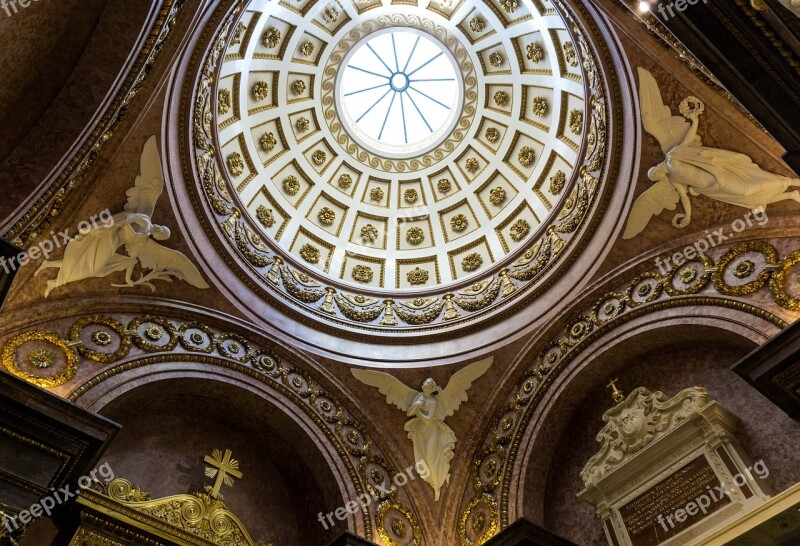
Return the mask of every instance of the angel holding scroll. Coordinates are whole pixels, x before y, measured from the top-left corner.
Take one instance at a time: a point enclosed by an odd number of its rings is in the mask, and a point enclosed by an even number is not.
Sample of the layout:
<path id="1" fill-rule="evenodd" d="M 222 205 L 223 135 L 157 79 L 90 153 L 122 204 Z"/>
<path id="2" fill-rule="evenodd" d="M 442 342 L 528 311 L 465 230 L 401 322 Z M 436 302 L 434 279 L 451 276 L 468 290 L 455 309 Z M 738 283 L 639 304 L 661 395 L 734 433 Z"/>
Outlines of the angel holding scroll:
<path id="1" fill-rule="evenodd" d="M 665 156 L 665 160 L 648 170 L 648 178 L 655 183 L 638 198 L 634 204 L 623 237 L 628 240 L 642 232 L 653 216 L 660 214 L 665 209 L 674 211 L 679 200 L 685 212 L 675 214 L 672 220 L 673 227 L 682 228 L 688 226 L 692 215 L 690 196 L 703 195 L 712 199 L 751 209 L 763 209 L 769 204 L 784 200 L 800 201 L 799 190 L 788 191 L 789 187 L 800 187 L 800 179 L 793 179 L 762 170 L 746 155 L 731 151 L 703 146 L 697 133 L 700 116 L 706 108 L 698 98 L 689 96 L 680 105 L 681 117 L 672 115 L 669 107 L 664 104 L 657 83 L 649 71 L 639 67 L 641 112 L 644 129 L 657 139 Z"/>

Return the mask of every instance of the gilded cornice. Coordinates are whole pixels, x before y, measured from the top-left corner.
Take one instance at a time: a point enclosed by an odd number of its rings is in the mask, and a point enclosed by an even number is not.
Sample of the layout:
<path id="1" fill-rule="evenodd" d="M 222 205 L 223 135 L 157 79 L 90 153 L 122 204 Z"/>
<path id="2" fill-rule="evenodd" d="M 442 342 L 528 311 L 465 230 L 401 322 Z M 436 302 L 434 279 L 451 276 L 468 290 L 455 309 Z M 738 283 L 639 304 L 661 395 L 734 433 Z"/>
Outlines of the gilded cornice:
<path id="1" fill-rule="evenodd" d="M 30 240 L 34 239 L 60 215 L 68 199 L 74 194 L 74 190 L 82 186 L 87 180 L 92 166 L 108 141 L 114 134 L 119 125 L 131 107 L 132 102 L 148 76 L 172 29 L 176 18 L 186 0 L 162 0 L 156 16 L 149 30 L 148 35 L 115 95 L 95 125 L 85 132 L 86 138 L 73 157 L 68 160 L 58 176 L 35 202 L 9 230 L 3 237 L 19 247 L 24 247 Z"/>

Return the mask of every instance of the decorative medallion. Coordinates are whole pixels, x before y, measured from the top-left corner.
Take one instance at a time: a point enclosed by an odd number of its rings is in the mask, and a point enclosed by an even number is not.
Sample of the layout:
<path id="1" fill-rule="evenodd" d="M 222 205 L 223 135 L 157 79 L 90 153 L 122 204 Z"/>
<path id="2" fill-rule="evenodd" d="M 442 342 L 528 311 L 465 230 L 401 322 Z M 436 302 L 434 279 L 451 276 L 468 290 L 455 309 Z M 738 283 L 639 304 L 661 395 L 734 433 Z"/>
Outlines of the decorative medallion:
<path id="1" fill-rule="evenodd" d="M 362 227 L 360 233 L 362 240 L 370 242 L 374 242 L 378 239 L 379 232 L 377 228 L 371 224 L 367 224 Z"/>
<path id="2" fill-rule="evenodd" d="M 339 12 L 336 8 L 329 4 L 323 11 L 323 17 L 327 24 L 331 24 L 335 23 L 339 17 Z"/>
<path id="3" fill-rule="evenodd" d="M 336 214 L 333 210 L 328 207 L 324 207 L 320 209 L 318 214 L 318 218 L 320 222 L 326 225 L 332 225 L 336 218 Z"/>
<path id="4" fill-rule="evenodd" d="M 299 180 L 293 175 L 290 175 L 284 179 L 282 186 L 285 193 L 291 196 L 295 195 L 299 192 L 300 186 Z"/>
<path id="5" fill-rule="evenodd" d="M 481 18 L 476 16 L 471 19 L 469 23 L 471 30 L 476 33 L 481 33 L 486 27 L 486 22 Z"/>
<path id="6" fill-rule="evenodd" d="M 410 285 L 420 285 L 424 284 L 428 281 L 429 277 L 429 272 L 418 267 L 416 267 L 407 273 L 407 279 Z"/>
<path id="7" fill-rule="evenodd" d="M 407 189 L 404 193 L 404 200 L 409 203 L 413 203 L 416 202 L 419 196 L 418 192 L 414 189 Z"/>
<path id="8" fill-rule="evenodd" d="M 424 231 L 419 227 L 414 226 L 408 229 L 406 233 L 406 239 L 408 243 L 415 246 L 421 244 L 424 240 Z"/>
<path id="9" fill-rule="evenodd" d="M 145 333 L 146 337 L 152 341 L 158 341 L 162 339 L 164 335 L 164 330 L 158 325 L 154 324 L 149 326 L 145 329 Z"/>
<path id="10" fill-rule="evenodd" d="M 445 194 L 450 192 L 452 188 L 452 185 L 449 179 L 440 179 L 437 184 L 437 188 L 440 192 Z"/>
<path id="11" fill-rule="evenodd" d="M 560 194 L 564 188 L 566 181 L 566 176 L 563 171 L 559 170 L 552 176 L 550 178 L 549 190 L 551 194 L 556 195 Z"/>
<path id="12" fill-rule="evenodd" d="M 221 89 L 218 96 L 218 111 L 220 115 L 226 115 L 230 110 L 232 106 L 232 100 L 230 91 L 227 89 Z"/>
<path id="13" fill-rule="evenodd" d="M 532 105 L 531 110 L 533 114 L 539 117 L 543 117 L 547 111 L 547 102 L 545 98 L 541 97 L 534 97 L 532 100 Z"/>
<path id="14" fill-rule="evenodd" d="M 483 264 L 483 260 L 480 254 L 476 253 L 472 253 L 463 258 L 461 263 L 463 270 L 468 272 L 476 270 Z"/>
<path id="15" fill-rule="evenodd" d="M 754 262 L 750 260 L 745 260 L 738 263 L 734 269 L 734 276 L 740 279 L 744 279 L 751 276 L 754 272 L 756 267 Z"/>
<path id="16" fill-rule="evenodd" d="M 306 89 L 306 83 L 302 80 L 298 79 L 293 82 L 291 88 L 294 95 L 299 96 L 304 93 Z"/>
<path id="17" fill-rule="evenodd" d="M 495 51 L 490 54 L 488 59 L 491 66 L 496 67 L 500 67 L 503 63 L 504 59 L 501 53 Z"/>
<path id="18" fill-rule="evenodd" d="M 305 117 L 301 117 L 296 121 L 295 126 L 298 132 L 303 133 L 309 130 L 310 125 L 310 121 Z"/>
<path id="19" fill-rule="evenodd" d="M 244 171 L 245 166 L 244 161 L 241 155 L 237 152 L 234 152 L 229 155 L 227 159 L 227 163 L 230 173 L 234 176 L 240 176 Z"/>
<path id="20" fill-rule="evenodd" d="M 500 4 L 504 10 L 508 13 L 513 13 L 517 11 L 519 4 L 517 0 L 500 0 Z"/>
<path id="21" fill-rule="evenodd" d="M 107 346 L 111 343 L 112 339 L 111 335 L 107 332 L 103 330 L 98 330 L 92 333 L 91 338 L 92 342 L 101 347 Z"/>
<path id="22" fill-rule="evenodd" d="M 301 247 L 300 252 L 301 257 L 307 262 L 312 264 L 316 264 L 319 262 L 321 255 L 320 250 L 316 247 L 310 244 L 306 243 Z"/>
<path id="23" fill-rule="evenodd" d="M 526 46 L 526 55 L 527 59 L 535 63 L 540 62 L 544 57 L 544 50 L 541 45 L 534 42 L 531 43 Z"/>
<path id="24" fill-rule="evenodd" d="M 309 41 L 305 41 L 300 47 L 300 51 L 303 56 L 308 57 L 314 53 L 315 47 L 313 43 Z"/>
<path id="25" fill-rule="evenodd" d="M 29 362 L 34 366 L 41 369 L 49 368 L 55 362 L 55 355 L 51 351 L 44 349 L 36 349 L 31 352 L 29 356 Z"/>
<path id="26" fill-rule="evenodd" d="M 42 388 L 54 388 L 70 381 L 76 374 L 78 367 L 78 357 L 76 352 L 66 341 L 55 334 L 41 331 L 31 331 L 15 335 L 6 342 L 1 354 L 2 366 L 10 373 Z M 23 359 L 25 349 L 29 350 L 27 358 Z M 58 349 L 59 354 L 54 353 L 54 349 Z M 47 370 L 46 374 L 42 375 L 42 370 Z M 55 375 L 51 369 L 55 369 Z"/>
<path id="27" fill-rule="evenodd" d="M 272 132 L 268 132 L 263 135 L 260 140 L 260 144 L 263 150 L 267 152 L 271 152 L 277 144 L 277 140 Z"/>
<path id="28" fill-rule="evenodd" d="M 338 185 L 342 188 L 347 189 L 352 185 L 353 181 L 351 175 L 347 173 L 343 173 L 338 180 Z"/>
<path id="29" fill-rule="evenodd" d="M 509 101 L 509 97 L 507 93 L 503 91 L 497 91 L 493 97 L 495 104 L 502 107 L 507 105 Z"/>
<path id="30" fill-rule="evenodd" d="M 563 50 L 567 61 L 570 66 L 574 67 L 578 67 L 579 63 L 576 51 L 574 45 L 570 40 L 563 45 Z"/>
<path id="31" fill-rule="evenodd" d="M 489 127 L 485 133 L 485 137 L 489 142 L 494 143 L 498 141 L 500 137 L 500 133 L 497 128 L 493 127 Z"/>
<path id="32" fill-rule="evenodd" d="M 453 231 L 460 232 L 466 230 L 468 226 L 468 221 L 467 217 L 463 214 L 459 214 L 454 216 L 450 219 L 450 226 Z"/>
<path id="33" fill-rule="evenodd" d="M 257 209 L 256 216 L 260 223 L 267 228 L 271 228 L 275 224 L 275 220 L 273 210 L 261 204 Z"/>
<path id="34" fill-rule="evenodd" d="M 275 48 L 280 41 L 281 37 L 281 32 L 274 27 L 269 27 L 265 32 L 263 36 L 263 42 L 266 47 L 271 48 Z"/>
<path id="35" fill-rule="evenodd" d="M 575 109 L 570 112 L 569 119 L 569 126 L 572 132 L 579 136 L 582 133 L 584 116 L 582 111 Z"/>
<path id="36" fill-rule="evenodd" d="M 252 94 L 256 101 L 263 101 L 268 98 L 269 94 L 269 84 L 264 81 L 258 81 L 253 85 L 252 90 Z"/>
<path id="37" fill-rule="evenodd" d="M 499 205 L 505 201 L 506 197 L 506 192 L 504 188 L 497 186 L 490 191 L 490 196 L 489 198 L 491 203 L 495 205 Z"/>
<path id="38" fill-rule="evenodd" d="M 520 219 L 515 222 L 510 229 L 510 234 L 511 238 L 515 241 L 520 241 L 526 237 L 530 230 L 530 226 L 528 222 L 524 219 Z"/>
<path id="39" fill-rule="evenodd" d="M 320 165 L 324 164 L 327 158 L 327 154 L 321 150 L 315 150 L 312 155 L 312 160 L 315 165 Z"/>
<path id="40" fill-rule="evenodd" d="M 473 173 L 477 171 L 479 167 L 479 163 L 477 159 L 473 157 L 471 157 L 466 160 L 465 165 L 466 169 L 471 173 Z"/>
<path id="41" fill-rule="evenodd" d="M 535 153 L 533 149 L 527 146 L 524 146 L 519 150 L 518 155 L 518 160 L 522 166 L 527 167 L 533 164 L 535 157 Z"/>
<path id="42" fill-rule="evenodd" d="M 374 187 L 370 192 L 370 196 L 371 200 L 376 201 L 380 201 L 384 198 L 384 193 L 382 189 L 378 187 Z"/>
<path id="43" fill-rule="evenodd" d="M 373 272 L 371 268 L 367 266 L 361 265 L 355 265 L 352 271 L 352 275 L 353 279 L 359 282 L 364 283 L 370 283 L 373 279 Z"/>

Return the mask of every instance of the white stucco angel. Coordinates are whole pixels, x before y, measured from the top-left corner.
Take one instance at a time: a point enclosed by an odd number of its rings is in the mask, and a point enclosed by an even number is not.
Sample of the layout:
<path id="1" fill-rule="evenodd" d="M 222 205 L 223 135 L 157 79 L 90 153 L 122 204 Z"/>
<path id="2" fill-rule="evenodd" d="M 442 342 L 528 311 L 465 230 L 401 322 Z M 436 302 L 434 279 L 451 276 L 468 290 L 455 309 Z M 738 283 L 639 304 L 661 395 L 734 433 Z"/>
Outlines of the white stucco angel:
<path id="1" fill-rule="evenodd" d="M 751 209 L 762 209 L 771 203 L 790 199 L 800 202 L 800 191 L 788 191 L 789 187 L 800 187 L 800 179 L 793 179 L 762 170 L 746 155 L 732 151 L 702 146 L 701 139 L 697 134 L 699 119 L 705 108 L 704 104 L 695 97 L 688 97 L 679 105 L 682 116 L 673 116 L 669 107 L 664 104 L 657 83 L 650 72 L 640 67 L 638 71 L 640 83 L 640 101 L 644 129 L 658 140 L 665 155 L 665 160 L 648 171 L 648 178 L 655 183 L 638 198 L 634 204 L 623 237 L 628 240 L 642 232 L 652 217 L 661 213 L 665 209 L 674 211 L 679 200 L 685 212 L 675 214 L 672 221 L 674 227 L 683 228 L 690 224 L 692 212 L 689 195 L 704 195 L 712 199 Z"/>
<path id="2" fill-rule="evenodd" d="M 433 487 L 436 501 L 439 501 L 440 491 L 444 484 L 449 482 L 449 469 L 456 441 L 455 432 L 443 421 L 459 409 L 461 403 L 468 400 L 467 391 L 475 380 L 484 374 L 492 364 L 493 356 L 471 364 L 453 374 L 445 389 L 440 388 L 433 379 L 429 378 L 424 381 L 420 392 L 408 387 L 387 373 L 375 371 L 356 369 L 351 370 L 352 374 L 363 383 L 378 388 L 380 393 L 385 395 L 387 403 L 394 405 L 406 413 L 411 419 L 405 423 L 404 428 L 413 444 L 414 454 L 416 462 L 424 461 L 429 470 L 429 475 L 425 480 Z"/>
<path id="3" fill-rule="evenodd" d="M 151 136 L 145 143 L 140 162 L 141 174 L 136 178 L 135 185 L 126 192 L 127 200 L 123 211 L 112 216 L 113 221 L 83 232 L 67 243 L 62 260 L 46 260 L 37 271 L 36 275 L 49 268 L 58 268 L 57 278 L 48 281 L 44 296 L 48 296 L 53 289 L 69 283 L 93 277 L 101 278 L 118 271 L 125 271 L 125 284 L 112 286 L 127 287 L 143 285 L 156 290 L 151 281 L 160 280 L 171 282 L 173 277 L 186 281 L 195 287 L 206 289 L 208 285 L 192 262 L 180 252 L 162 246 L 156 242 L 168 239 L 171 231 L 166 227 L 151 222 L 156 202 L 163 191 L 164 179 L 155 136 Z M 141 264 L 141 273 L 137 279 L 131 278 L 137 262 Z M 122 246 L 127 254 L 117 253 Z"/>

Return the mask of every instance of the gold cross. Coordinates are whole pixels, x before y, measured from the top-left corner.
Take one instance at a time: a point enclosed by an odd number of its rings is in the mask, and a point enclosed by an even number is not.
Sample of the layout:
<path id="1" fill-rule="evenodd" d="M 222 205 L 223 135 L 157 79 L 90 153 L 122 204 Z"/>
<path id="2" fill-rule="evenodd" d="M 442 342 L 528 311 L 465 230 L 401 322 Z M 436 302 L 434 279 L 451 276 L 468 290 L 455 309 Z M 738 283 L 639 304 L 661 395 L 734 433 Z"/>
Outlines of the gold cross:
<path id="1" fill-rule="evenodd" d="M 621 403 L 624 399 L 624 393 L 616 387 L 615 383 L 620 380 L 615 378 L 608 383 L 605 387 L 612 389 L 612 393 L 611 394 L 612 398 L 615 403 Z"/>
<path id="2" fill-rule="evenodd" d="M 210 492 L 210 496 L 214 498 L 219 498 L 222 485 L 232 486 L 234 482 L 234 478 L 241 479 L 244 475 L 238 470 L 240 462 L 231 458 L 232 452 L 227 448 L 223 456 L 219 449 L 214 449 L 211 456 L 206 455 L 203 461 L 211 466 L 205 468 L 205 475 L 211 478 L 216 478 L 214 485 Z"/>

